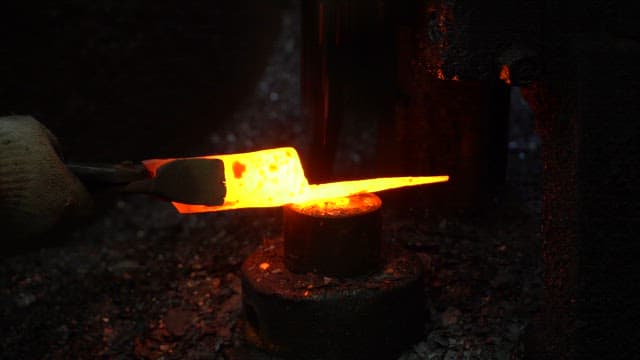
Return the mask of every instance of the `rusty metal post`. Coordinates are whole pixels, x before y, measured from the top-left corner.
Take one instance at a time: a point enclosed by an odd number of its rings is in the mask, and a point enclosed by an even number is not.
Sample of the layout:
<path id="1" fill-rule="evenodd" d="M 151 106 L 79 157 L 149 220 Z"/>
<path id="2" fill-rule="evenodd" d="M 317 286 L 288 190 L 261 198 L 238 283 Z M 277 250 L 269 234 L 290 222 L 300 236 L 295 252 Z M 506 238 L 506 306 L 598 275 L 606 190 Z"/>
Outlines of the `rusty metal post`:
<path id="1" fill-rule="evenodd" d="M 395 37 L 393 25 L 395 13 L 400 6 L 389 0 L 373 2 L 366 0 L 313 0 L 302 2 L 302 56 L 301 85 L 303 119 L 313 126 L 313 136 L 310 146 L 310 155 L 303 160 L 310 182 L 315 183 L 334 179 L 334 161 L 344 123 L 375 127 L 380 118 L 391 116 L 393 110 L 395 61 L 394 41 Z"/>

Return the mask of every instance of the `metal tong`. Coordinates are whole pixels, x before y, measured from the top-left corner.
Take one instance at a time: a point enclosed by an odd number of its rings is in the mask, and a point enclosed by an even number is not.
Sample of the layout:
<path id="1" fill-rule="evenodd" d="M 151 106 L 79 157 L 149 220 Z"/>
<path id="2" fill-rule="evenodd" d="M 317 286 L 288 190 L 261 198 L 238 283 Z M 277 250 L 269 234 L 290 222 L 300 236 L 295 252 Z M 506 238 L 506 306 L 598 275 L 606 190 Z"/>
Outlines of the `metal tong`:
<path id="1" fill-rule="evenodd" d="M 214 206 L 223 204 L 226 191 L 224 184 L 224 166 L 222 160 L 212 159 L 192 158 L 175 160 L 160 167 L 155 174 L 151 174 L 142 163 L 124 162 L 117 164 L 91 163 L 67 163 L 68 169 L 73 173 L 88 187 L 110 187 L 122 192 L 152 194 L 160 197 L 168 201 L 189 204 Z"/>

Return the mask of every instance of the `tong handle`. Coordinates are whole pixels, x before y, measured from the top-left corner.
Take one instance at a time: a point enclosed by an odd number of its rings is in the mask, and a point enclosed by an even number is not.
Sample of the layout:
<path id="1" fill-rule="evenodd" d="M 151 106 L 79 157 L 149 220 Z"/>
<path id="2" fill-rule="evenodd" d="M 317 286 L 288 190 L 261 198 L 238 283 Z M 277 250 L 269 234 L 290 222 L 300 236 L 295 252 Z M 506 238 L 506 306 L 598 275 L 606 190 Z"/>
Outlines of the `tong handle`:
<path id="1" fill-rule="evenodd" d="M 68 169 L 78 177 L 84 184 L 109 185 L 124 185 L 132 182 L 150 178 L 150 174 L 142 164 L 130 162 L 125 162 L 118 164 L 94 163 L 73 163 L 67 163 Z"/>

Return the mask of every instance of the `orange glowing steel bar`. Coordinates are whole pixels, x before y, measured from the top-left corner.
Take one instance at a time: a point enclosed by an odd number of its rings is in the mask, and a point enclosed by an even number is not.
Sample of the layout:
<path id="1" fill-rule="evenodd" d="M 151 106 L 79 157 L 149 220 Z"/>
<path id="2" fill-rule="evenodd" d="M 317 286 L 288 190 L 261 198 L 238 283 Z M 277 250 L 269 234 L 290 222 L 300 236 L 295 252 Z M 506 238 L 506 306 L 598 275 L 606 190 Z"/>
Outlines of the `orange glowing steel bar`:
<path id="1" fill-rule="evenodd" d="M 284 147 L 245 153 L 235 154 L 202 156 L 197 158 L 221 160 L 224 165 L 226 192 L 224 203 L 219 206 L 195 205 L 174 202 L 173 204 L 180 213 L 188 213 L 207 212 L 246 208 L 275 207 L 293 203 L 300 203 L 329 198 L 342 197 L 367 192 L 376 192 L 396 188 L 449 181 L 447 176 L 378 178 L 362 180 L 338 182 L 314 185 L 310 185 L 305 177 L 299 157 L 295 149 L 290 147 Z M 154 177 L 159 167 L 178 159 L 155 159 L 142 162 Z"/>

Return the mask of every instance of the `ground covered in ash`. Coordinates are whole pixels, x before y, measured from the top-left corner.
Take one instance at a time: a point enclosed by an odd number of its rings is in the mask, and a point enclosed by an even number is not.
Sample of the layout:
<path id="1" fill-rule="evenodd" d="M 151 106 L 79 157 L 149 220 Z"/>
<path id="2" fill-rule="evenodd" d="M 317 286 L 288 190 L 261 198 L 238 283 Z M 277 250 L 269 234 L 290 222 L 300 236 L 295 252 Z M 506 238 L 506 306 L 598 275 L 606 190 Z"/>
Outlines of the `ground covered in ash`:
<path id="1" fill-rule="evenodd" d="M 108 202 L 89 224 L 70 233 L 62 244 L 3 259 L 0 265 L 0 346 L 3 358 L 51 358 L 250 359 L 259 356 L 248 349 L 243 339 L 239 272 L 242 261 L 261 243 L 278 235 L 281 227 L 280 209 L 243 210 L 208 214 L 178 215 L 169 204 L 144 196 L 124 196 Z M 536 141 L 523 135 L 524 124 L 511 142 L 507 192 L 482 212 L 437 217 L 425 209 L 408 213 L 387 206 L 384 215 L 384 238 L 418 252 L 428 273 L 425 284 L 430 320 L 425 325 L 423 340 L 401 355 L 399 359 L 521 359 L 523 354 L 523 343 L 529 319 L 537 309 L 541 287 L 539 248 L 540 176 Z M 211 148 L 221 152 L 234 152 L 289 144 L 304 150 L 310 128 L 300 121 L 299 105 L 298 12 L 294 7 L 284 12 L 281 32 L 268 65 L 254 92 L 226 126 L 210 136 Z M 368 158 L 365 135 L 364 133 L 338 156 L 345 161 L 360 162 Z"/>

